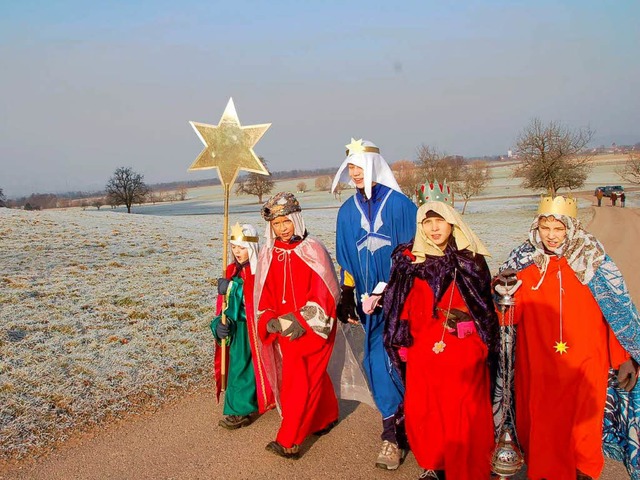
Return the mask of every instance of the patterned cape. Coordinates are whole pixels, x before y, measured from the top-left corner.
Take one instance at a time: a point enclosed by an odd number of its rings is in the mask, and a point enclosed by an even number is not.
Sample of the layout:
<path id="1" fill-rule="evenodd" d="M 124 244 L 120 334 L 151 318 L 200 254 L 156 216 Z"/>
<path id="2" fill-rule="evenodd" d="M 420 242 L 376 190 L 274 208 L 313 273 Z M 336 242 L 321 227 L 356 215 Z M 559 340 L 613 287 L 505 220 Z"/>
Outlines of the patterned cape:
<path id="1" fill-rule="evenodd" d="M 616 372 L 610 369 L 603 427 L 603 451 L 606 456 L 624 463 L 632 480 L 640 480 L 640 386 L 636 386 L 630 393 L 618 387 Z M 622 346 L 640 364 L 640 315 L 631 298 L 621 273 L 609 256 L 605 255 L 604 260 L 598 267 L 587 285 L 599 306 L 604 317 Z M 511 252 L 507 261 L 500 267 L 500 271 L 510 267 L 519 271 L 532 264 L 535 248 L 530 242 L 526 242 Z M 515 337 L 515 328 L 508 331 Z M 516 344 L 513 337 L 509 343 Z"/>

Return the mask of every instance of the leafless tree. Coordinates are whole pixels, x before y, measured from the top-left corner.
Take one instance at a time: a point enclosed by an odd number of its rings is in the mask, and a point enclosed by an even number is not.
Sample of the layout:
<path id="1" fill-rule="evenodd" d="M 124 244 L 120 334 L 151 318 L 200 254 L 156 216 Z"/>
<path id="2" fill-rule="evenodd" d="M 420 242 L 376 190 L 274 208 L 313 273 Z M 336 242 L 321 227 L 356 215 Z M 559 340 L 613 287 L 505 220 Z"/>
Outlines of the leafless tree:
<path id="1" fill-rule="evenodd" d="M 304 182 L 302 181 L 298 183 L 296 187 L 297 188 L 297 192 L 305 192 L 307 188 L 307 184 Z"/>
<path id="2" fill-rule="evenodd" d="M 455 195 L 460 196 L 464 199 L 462 214 L 464 215 L 469 199 L 480 194 L 485 189 L 491 180 L 491 174 L 487 164 L 481 161 L 476 161 L 465 165 L 461 170 L 460 179 L 454 182 L 452 186 Z"/>
<path id="3" fill-rule="evenodd" d="M 105 203 L 105 199 L 101 197 L 100 197 L 98 198 L 93 199 L 92 204 L 92 206 L 96 207 L 98 211 Z"/>
<path id="4" fill-rule="evenodd" d="M 186 187 L 187 186 L 182 185 L 180 186 L 179 186 L 176 193 L 177 197 L 180 201 L 184 201 L 186 199 L 188 191 Z"/>
<path id="5" fill-rule="evenodd" d="M 616 169 L 616 173 L 623 179 L 628 182 L 634 184 L 640 184 L 640 154 L 629 153 L 629 157 L 625 164 L 621 166 Z"/>
<path id="6" fill-rule="evenodd" d="M 419 170 L 415 163 L 409 160 L 400 160 L 395 162 L 390 166 L 398 183 L 404 194 L 410 198 L 414 197 L 416 192 L 416 188 L 420 180 Z"/>
<path id="7" fill-rule="evenodd" d="M 327 175 L 322 175 L 324 176 L 317 177 L 315 181 L 315 186 L 316 190 L 321 191 L 326 191 L 330 190 L 332 184 L 332 180 L 331 176 Z"/>
<path id="8" fill-rule="evenodd" d="M 275 185 L 275 183 L 270 175 L 264 175 L 251 172 L 242 180 L 236 184 L 235 193 L 238 194 L 243 194 L 256 195 L 258 198 L 258 203 L 263 203 L 263 196 L 271 193 Z M 263 157 L 259 157 L 264 166 L 268 169 L 267 164 Z"/>
<path id="9" fill-rule="evenodd" d="M 340 202 L 342 201 L 341 199 L 342 191 L 350 187 L 348 183 L 340 182 L 338 182 L 333 192 L 334 194 L 334 198 Z"/>
<path id="10" fill-rule="evenodd" d="M 465 162 L 463 157 L 457 155 L 451 156 L 437 150 L 433 147 L 423 144 L 417 148 L 416 163 L 418 167 L 418 184 L 422 178 L 426 181 L 438 180 L 440 182 L 447 181 L 448 183 L 460 180 L 460 170 L 463 166 Z"/>
<path id="11" fill-rule="evenodd" d="M 514 177 L 519 177 L 523 179 L 522 186 L 529 189 L 545 190 L 554 196 L 560 189 L 574 189 L 583 186 L 591 168 L 590 162 L 591 156 L 583 151 L 593 136 L 594 132 L 588 128 L 572 130 L 556 122 L 545 124 L 540 120 L 536 118 L 522 131 L 518 138 L 516 150 L 521 162 L 514 171 Z"/>
<path id="12" fill-rule="evenodd" d="M 105 188 L 109 201 L 110 205 L 114 205 L 124 204 L 127 208 L 127 212 L 131 214 L 131 206 L 135 203 L 142 204 L 150 191 L 149 187 L 144 182 L 144 176 L 135 172 L 129 167 L 120 167 L 115 170 L 113 175 L 109 180 Z"/>

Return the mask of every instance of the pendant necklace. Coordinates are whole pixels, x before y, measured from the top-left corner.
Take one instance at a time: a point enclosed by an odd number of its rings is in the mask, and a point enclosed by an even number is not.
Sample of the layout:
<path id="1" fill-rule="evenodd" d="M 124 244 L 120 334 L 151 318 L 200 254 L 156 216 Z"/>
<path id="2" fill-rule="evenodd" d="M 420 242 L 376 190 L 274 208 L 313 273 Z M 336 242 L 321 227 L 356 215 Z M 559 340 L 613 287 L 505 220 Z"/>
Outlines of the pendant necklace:
<path id="1" fill-rule="evenodd" d="M 444 338 L 446 331 L 446 324 L 450 313 L 453 296 L 456 286 L 455 282 L 457 274 L 457 268 L 454 269 L 454 274 L 452 282 L 452 289 L 447 310 L 443 324 L 443 329 L 441 338 L 439 341 L 435 342 L 432 351 L 436 354 L 442 353 L 446 347 L 446 343 L 444 342 Z"/>
<path id="2" fill-rule="evenodd" d="M 564 291 L 562 285 L 562 277 L 561 270 L 558 270 L 557 276 L 559 281 L 559 333 L 560 339 L 556 342 L 554 347 L 556 352 L 561 355 L 567 353 L 569 347 L 566 342 L 563 341 L 563 297 Z"/>

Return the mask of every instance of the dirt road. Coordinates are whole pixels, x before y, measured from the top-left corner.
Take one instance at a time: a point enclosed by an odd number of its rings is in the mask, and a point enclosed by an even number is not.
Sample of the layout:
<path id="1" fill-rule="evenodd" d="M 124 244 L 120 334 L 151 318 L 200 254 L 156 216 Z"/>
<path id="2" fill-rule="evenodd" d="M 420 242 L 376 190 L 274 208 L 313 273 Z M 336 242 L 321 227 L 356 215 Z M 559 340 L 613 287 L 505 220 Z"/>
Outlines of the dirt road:
<path id="1" fill-rule="evenodd" d="M 368 406 L 345 401 L 341 405 L 341 421 L 331 434 L 305 444 L 303 457 L 299 461 L 284 460 L 265 451 L 264 447 L 275 435 L 279 422 L 277 412 L 269 412 L 248 428 L 232 432 L 216 427 L 221 414 L 221 405 L 216 405 L 211 388 L 203 388 L 157 411 L 129 417 L 117 423 L 75 436 L 48 456 L 11 465 L 0 467 L 0 479 L 60 480 L 81 479 L 265 479 L 271 478 L 296 479 L 346 478 L 361 479 L 417 478 L 421 470 L 411 455 L 397 472 L 380 471 L 373 466 L 378 448 L 380 427 L 377 413 Z M 602 207 L 597 209 L 590 229 L 603 241 L 608 252 L 624 273 L 636 303 L 640 300 L 640 250 L 636 247 L 640 239 L 640 210 Z M 620 463 L 608 461 L 602 479 L 613 480 L 629 478 Z"/>

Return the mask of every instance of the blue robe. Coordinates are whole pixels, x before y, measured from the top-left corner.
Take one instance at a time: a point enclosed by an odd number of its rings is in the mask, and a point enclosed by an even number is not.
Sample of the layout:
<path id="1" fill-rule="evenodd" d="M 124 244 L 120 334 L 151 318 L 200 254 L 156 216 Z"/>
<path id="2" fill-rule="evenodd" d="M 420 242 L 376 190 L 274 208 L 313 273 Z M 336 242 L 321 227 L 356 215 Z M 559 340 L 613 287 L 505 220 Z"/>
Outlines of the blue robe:
<path id="1" fill-rule="evenodd" d="M 355 278 L 358 314 L 363 324 L 365 332 L 363 366 L 375 402 L 384 419 L 394 414 L 402 400 L 404 392 L 404 387 L 386 352 L 383 343 L 384 320 L 382 312 L 378 311 L 371 315 L 365 315 L 362 310 L 361 296 L 366 293 L 370 293 L 380 281 L 387 282 L 390 276 L 392 251 L 400 244 L 411 241 L 415 237 L 417 207 L 404 195 L 384 185 L 377 184 L 372 187 L 371 199 L 367 200 L 360 191 L 347 200 L 338 211 L 336 248 L 338 264 Z"/>

